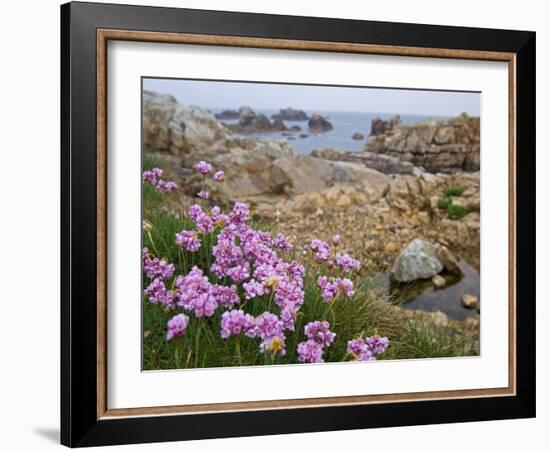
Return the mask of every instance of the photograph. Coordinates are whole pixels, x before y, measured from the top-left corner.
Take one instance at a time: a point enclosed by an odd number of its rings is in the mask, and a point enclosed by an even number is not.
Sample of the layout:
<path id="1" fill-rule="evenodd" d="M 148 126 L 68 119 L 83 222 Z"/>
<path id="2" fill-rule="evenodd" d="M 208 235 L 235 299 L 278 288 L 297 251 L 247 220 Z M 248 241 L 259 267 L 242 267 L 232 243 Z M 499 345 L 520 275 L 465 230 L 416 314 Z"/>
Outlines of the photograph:
<path id="1" fill-rule="evenodd" d="M 141 77 L 142 155 L 142 283 L 141 306 L 142 326 L 142 370 L 160 370 L 294 364 L 357 363 L 406 359 L 480 356 L 480 92 L 279 83 L 243 81 Z"/>

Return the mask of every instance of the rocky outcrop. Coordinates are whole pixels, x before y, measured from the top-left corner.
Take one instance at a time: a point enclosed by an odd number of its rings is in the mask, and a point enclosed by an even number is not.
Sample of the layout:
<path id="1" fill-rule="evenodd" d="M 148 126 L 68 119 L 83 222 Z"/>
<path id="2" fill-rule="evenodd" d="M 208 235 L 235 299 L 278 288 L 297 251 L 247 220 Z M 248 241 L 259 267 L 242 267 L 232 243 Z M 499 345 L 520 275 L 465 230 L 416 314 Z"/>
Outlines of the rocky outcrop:
<path id="1" fill-rule="evenodd" d="M 216 119 L 221 120 L 231 120 L 238 119 L 240 115 L 239 111 L 235 110 L 223 110 L 221 113 L 215 114 Z"/>
<path id="2" fill-rule="evenodd" d="M 395 261 L 391 272 L 395 280 L 402 282 L 409 282 L 421 279 L 429 279 L 440 273 L 443 269 L 443 265 L 437 257 L 436 250 L 433 244 L 429 241 L 417 238 L 412 241 L 402 252 Z"/>
<path id="3" fill-rule="evenodd" d="M 352 139 L 355 140 L 363 140 L 364 138 L 364 134 L 360 132 L 356 132 L 352 135 Z"/>
<path id="4" fill-rule="evenodd" d="M 308 115 L 303 111 L 289 107 L 284 109 L 280 109 L 278 113 L 272 115 L 271 118 L 274 120 L 280 119 L 286 121 L 304 121 L 308 120 Z"/>
<path id="5" fill-rule="evenodd" d="M 226 124 L 227 128 L 236 133 L 243 134 L 286 131 L 287 129 L 282 119 L 276 119 L 272 122 L 265 114 L 257 113 L 249 106 L 244 106 L 239 109 L 239 121 L 235 124 Z"/>
<path id="6" fill-rule="evenodd" d="M 176 155 L 182 154 L 194 147 L 199 148 L 209 145 L 228 136 L 227 129 L 210 113 L 200 108 L 192 106 L 186 106 L 179 104 L 173 96 L 144 91 L 142 116 L 143 120 L 143 142 L 145 151 L 153 151 L 166 152 Z"/>
<path id="7" fill-rule="evenodd" d="M 348 152 L 338 149 L 326 149 L 322 150 L 315 150 L 310 154 L 315 157 L 337 161 L 343 161 L 360 163 L 370 168 L 386 174 L 412 174 L 414 167 L 411 163 L 402 161 L 395 157 L 389 156 L 383 154 L 368 152 Z"/>
<path id="8" fill-rule="evenodd" d="M 480 157 L 480 122 L 478 118 L 462 114 L 456 118 L 445 121 L 429 120 L 419 124 L 407 125 L 397 123 L 392 125 L 386 124 L 373 126 L 373 130 L 364 147 L 365 151 L 392 156 L 411 163 L 418 167 L 422 167 L 431 172 L 443 172 L 450 173 L 458 171 L 479 171 Z"/>
<path id="9" fill-rule="evenodd" d="M 401 123 L 400 115 L 398 115 L 388 120 L 383 120 L 379 117 L 375 118 L 371 121 L 371 131 L 370 136 L 377 136 L 393 130 L 393 128 Z"/>
<path id="10" fill-rule="evenodd" d="M 333 128 L 332 124 L 326 119 L 320 115 L 314 113 L 309 119 L 308 124 L 308 128 L 310 133 L 320 133 L 332 130 Z"/>

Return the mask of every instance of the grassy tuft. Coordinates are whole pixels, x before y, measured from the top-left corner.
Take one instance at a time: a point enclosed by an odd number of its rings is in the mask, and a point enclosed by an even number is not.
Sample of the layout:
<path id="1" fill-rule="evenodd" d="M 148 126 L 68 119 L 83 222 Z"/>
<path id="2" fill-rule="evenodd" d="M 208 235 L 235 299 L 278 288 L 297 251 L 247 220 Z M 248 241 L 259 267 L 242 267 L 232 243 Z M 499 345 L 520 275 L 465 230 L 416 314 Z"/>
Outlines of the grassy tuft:
<path id="1" fill-rule="evenodd" d="M 445 194 L 445 195 L 449 197 L 453 196 L 458 197 L 462 195 L 464 193 L 465 189 L 464 187 L 458 186 L 452 186 L 448 188 Z"/>
<path id="2" fill-rule="evenodd" d="M 445 198 L 440 198 L 437 203 L 438 208 L 441 209 L 446 210 L 451 203 L 452 203 L 452 199 L 449 197 L 443 197 Z"/>
<path id="3" fill-rule="evenodd" d="M 469 209 L 466 207 L 461 205 L 455 204 L 450 204 L 447 208 L 447 214 L 450 219 L 455 220 L 459 220 L 463 218 L 469 213 Z"/>

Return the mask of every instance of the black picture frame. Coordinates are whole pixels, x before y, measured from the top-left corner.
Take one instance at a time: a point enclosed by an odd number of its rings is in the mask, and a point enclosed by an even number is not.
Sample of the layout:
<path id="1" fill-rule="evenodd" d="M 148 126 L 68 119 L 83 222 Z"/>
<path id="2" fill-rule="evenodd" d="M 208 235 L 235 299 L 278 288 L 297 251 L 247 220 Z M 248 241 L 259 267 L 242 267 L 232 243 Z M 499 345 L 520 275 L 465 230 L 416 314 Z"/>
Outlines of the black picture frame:
<path id="1" fill-rule="evenodd" d="M 535 148 L 535 36 L 533 32 L 257 14 L 75 2 L 61 6 L 61 374 L 61 444 L 73 447 L 306 432 L 535 417 Z M 98 418 L 97 363 L 98 359 L 97 306 L 97 167 L 96 107 L 97 97 L 96 62 L 98 29 L 130 30 L 328 42 L 515 53 L 516 119 L 515 135 L 516 241 L 516 394 L 511 396 L 364 404 L 201 414 L 182 414 L 117 418 Z"/>

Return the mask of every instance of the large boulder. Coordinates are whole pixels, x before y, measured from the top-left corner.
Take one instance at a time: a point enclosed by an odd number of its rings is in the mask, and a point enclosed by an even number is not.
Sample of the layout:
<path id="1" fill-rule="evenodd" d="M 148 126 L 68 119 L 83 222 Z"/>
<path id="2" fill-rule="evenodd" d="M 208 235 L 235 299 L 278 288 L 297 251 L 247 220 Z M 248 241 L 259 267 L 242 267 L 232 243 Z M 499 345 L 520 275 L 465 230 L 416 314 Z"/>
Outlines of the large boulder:
<path id="1" fill-rule="evenodd" d="M 332 130 L 333 128 L 332 124 L 326 119 L 320 115 L 314 113 L 309 119 L 308 124 L 308 128 L 310 133 L 320 133 Z"/>
<path id="2" fill-rule="evenodd" d="M 185 106 L 178 103 L 174 97 L 169 95 L 162 95 L 148 91 L 144 91 L 142 113 L 144 150 L 149 151 L 155 151 L 168 152 L 175 155 L 182 154 L 194 147 L 198 148 L 210 145 L 216 141 L 225 138 L 228 134 L 227 130 L 212 114 L 205 110 L 194 106 Z"/>
<path id="3" fill-rule="evenodd" d="M 409 282 L 421 279 L 429 279 L 443 270 L 443 265 L 437 256 L 436 249 L 432 243 L 423 239 L 417 238 L 412 241 L 402 252 L 397 258 L 391 271 L 394 279 L 400 282 Z"/>

